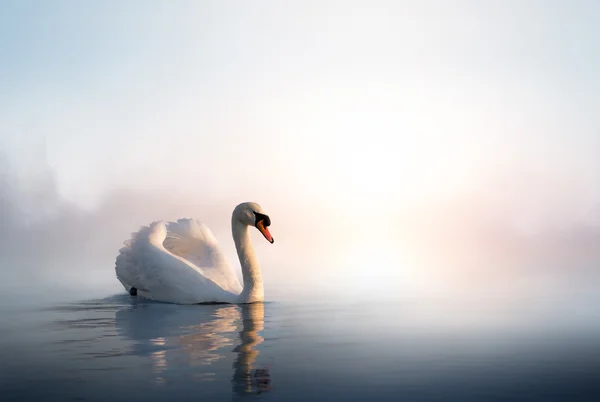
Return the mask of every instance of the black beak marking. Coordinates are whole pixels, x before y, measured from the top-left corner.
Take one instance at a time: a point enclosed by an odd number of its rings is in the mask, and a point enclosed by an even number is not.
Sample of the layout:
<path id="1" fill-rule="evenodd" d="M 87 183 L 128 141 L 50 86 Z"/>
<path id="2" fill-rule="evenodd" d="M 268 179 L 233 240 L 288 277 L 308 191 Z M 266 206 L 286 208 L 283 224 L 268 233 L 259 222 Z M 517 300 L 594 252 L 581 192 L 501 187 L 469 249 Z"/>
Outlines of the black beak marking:
<path id="1" fill-rule="evenodd" d="M 257 226 L 259 222 L 263 221 L 264 226 L 266 227 L 270 226 L 271 222 L 270 218 L 267 215 L 256 212 L 254 212 L 255 216 L 255 226 Z"/>

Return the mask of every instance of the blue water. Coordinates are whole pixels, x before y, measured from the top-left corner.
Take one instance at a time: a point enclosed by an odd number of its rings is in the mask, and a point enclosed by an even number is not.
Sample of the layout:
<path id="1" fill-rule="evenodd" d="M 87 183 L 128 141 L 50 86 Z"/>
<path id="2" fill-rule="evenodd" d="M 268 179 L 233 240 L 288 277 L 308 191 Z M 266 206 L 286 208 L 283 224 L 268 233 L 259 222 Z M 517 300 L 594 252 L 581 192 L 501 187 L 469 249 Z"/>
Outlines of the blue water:
<path id="1" fill-rule="evenodd" d="M 182 306 L 149 302 L 125 294 L 101 299 L 34 307 L 4 308 L 0 314 L 0 401 L 40 400 L 89 401 L 228 401 L 242 399 L 285 401 L 550 401 L 600 401 L 600 315 L 592 305 L 585 308 L 557 306 L 550 302 L 496 300 L 454 303 L 440 300 L 398 300 L 387 302 L 312 301 L 296 302 L 271 302 L 246 306 L 221 305 L 205 306 Z"/>

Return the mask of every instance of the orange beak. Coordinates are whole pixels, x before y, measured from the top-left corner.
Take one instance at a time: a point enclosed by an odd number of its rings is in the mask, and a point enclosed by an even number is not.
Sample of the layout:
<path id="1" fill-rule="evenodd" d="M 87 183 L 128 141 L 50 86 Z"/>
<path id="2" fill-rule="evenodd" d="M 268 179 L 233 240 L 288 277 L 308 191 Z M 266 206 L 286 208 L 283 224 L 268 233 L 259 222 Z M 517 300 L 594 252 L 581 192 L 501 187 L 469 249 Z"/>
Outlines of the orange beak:
<path id="1" fill-rule="evenodd" d="M 274 240 L 267 227 L 264 226 L 264 222 L 263 221 L 259 221 L 256 225 L 257 228 L 263 235 L 271 244 L 274 243 Z"/>

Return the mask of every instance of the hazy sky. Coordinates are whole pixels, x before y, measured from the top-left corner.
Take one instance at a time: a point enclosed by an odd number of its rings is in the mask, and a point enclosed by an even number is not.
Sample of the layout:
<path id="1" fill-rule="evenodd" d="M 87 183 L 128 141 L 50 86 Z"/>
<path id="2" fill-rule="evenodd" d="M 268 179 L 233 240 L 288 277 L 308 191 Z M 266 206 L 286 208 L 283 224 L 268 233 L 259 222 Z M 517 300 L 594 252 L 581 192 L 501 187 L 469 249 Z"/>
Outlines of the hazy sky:
<path id="1" fill-rule="evenodd" d="M 301 1 L 101 1 L 4 1 L 0 3 L 0 149 L 5 153 L 0 164 L 4 250 L 3 271 L 19 285 L 17 262 L 53 274 L 51 265 L 86 278 L 80 265 L 93 265 L 101 277 L 113 282 L 114 257 L 126 234 L 153 220 L 193 216 L 208 222 L 237 266 L 229 231 L 229 211 L 240 201 L 256 200 L 272 215 L 275 244 L 258 247 L 269 288 L 297 287 L 290 279 L 308 287 L 344 290 L 403 283 L 401 290 L 482 288 L 495 275 L 506 275 L 512 285 L 526 265 L 545 278 L 573 278 L 599 274 L 600 176 L 600 3 L 593 1 Z M 30 227 L 25 213 L 36 215 L 38 223 Z"/>

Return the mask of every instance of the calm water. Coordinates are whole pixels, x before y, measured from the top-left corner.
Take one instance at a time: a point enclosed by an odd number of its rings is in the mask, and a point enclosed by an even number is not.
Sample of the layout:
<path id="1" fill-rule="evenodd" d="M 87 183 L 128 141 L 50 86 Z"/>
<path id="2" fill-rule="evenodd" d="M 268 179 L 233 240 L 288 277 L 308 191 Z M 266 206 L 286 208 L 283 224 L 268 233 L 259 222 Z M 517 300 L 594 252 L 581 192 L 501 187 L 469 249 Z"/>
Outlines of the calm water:
<path id="1" fill-rule="evenodd" d="M 549 302 L 476 302 L 450 303 L 446 301 L 398 300 L 391 302 L 351 303 L 337 302 L 269 303 L 246 306 L 181 306 L 143 301 L 125 294 L 102 299 L 40 307 L 4 308 L 0 313 L 0 400 L 147 401 L 151 400 L 196 401 L 264 400 L 291 401 L 350 400 L 465 401 L 600 401 L 600 317 L 595 308 L 557 307 Z"/>

